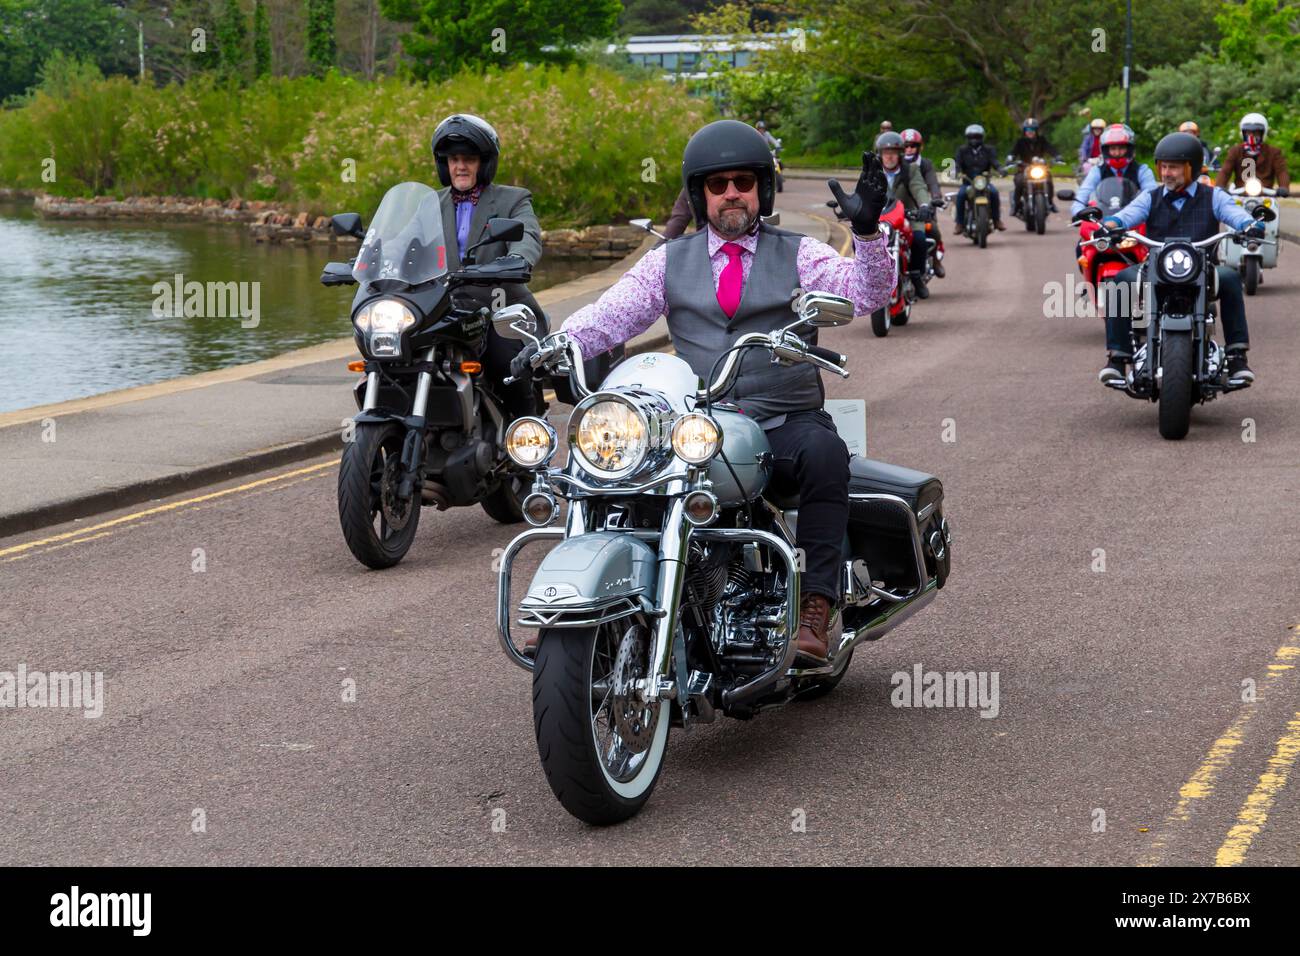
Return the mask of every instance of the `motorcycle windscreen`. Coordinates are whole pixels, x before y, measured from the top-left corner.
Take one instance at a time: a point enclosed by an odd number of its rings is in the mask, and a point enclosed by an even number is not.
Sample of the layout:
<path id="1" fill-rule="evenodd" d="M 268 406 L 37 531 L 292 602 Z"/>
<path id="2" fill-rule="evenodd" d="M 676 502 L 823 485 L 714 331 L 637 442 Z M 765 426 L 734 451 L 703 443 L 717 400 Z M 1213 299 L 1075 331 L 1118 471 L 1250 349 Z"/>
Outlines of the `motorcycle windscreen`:
<path id="1" fill-rule="evenodd" d="M 435 190 L 423 183 L 407 182 L 393 187 L 386 193 L 367 232 L 354 264 L 353 277 L 360 283 L 391 282 L 395 285 L 414 286 L 434 279 L 448 272 L 447 255 L 439 197 Z"/>
<path id="2" fill-rule="evenodd" d="M 1141 187 L 1124 177 L 1107 177 L 1100 182 L 1093 194 L 1096 204 L 1105 214 L 1109 215 L 1119 211 L 1135 198 Z"/>

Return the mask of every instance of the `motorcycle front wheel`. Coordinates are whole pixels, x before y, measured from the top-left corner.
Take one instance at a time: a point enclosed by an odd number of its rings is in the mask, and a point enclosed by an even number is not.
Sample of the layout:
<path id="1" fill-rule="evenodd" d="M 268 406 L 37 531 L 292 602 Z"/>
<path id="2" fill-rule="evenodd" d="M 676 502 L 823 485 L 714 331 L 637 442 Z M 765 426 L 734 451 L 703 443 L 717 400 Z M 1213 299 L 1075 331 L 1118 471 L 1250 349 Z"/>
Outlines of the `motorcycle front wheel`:
<path id="1" fill-rule="evenodd" d="M 1170 332 L 1165 334 L 1161 346 L 1160 363 L 1162 371 L 1158 409 L 1159 431 L 1162 437 L 1169 440 L 1180 440 L 1186 436 L 1190 427 L 1190 417 L 1195 385 L 1193 375 L 1193 345 L 1190 332 Z"/>
<path id="2" fill-rule="evenodd" d="M 888 335 L 891 327 L 891 319 L 888 306 L 875 310 L 871 315 L 871 325 L 873 333 L 878 337 L 884 337 Z"/>
<path id="3" fill-rule="evenodd" d="M 634 696 L 633 682 L 648 676 L 655 631 L 640 615 L 583 628 L 551 628 L 541 630 L 533 675 L 533 715 L 540 762 L 553 793 L 570 814 L 591 825 L 610 825 L 633 817 L 650 797 L 663 766 L 669 732 L 670 703 L 662 697 L 647 707 Z"/>
<path id="4" fill-rule="evenodd" d="M 1260 260 L 1253 256 L 1243 256 L 1241 264 L 1241 268 L 1244 292 L 1248 295 L 1255 295 L 1258 287 L 1260 275 Z"/>
<path id="5" fill-rule="evenodd" d="M 396 494 L 401 475 L 401 457 L 405 436 L 403 427 L 394 423 L 363 423 L 356 426 L 352 440 L 345 447 L 340 464 L 337 496 L 341 528 L 348 547 L 357 560 L 368 567 L 378 570 L 393 566 L 400 562 L 411 546 L 417 529 L 421 506 L 420 491 L 417 487 L 409 500 L 401 501 Z"/>
<path id="6" fill-rule="evenodd" d="M 1047 204 L 1046 195 L 1039 193 L 1034 196 L 1033 211 L 1033 221 L 1035 232 L 1039 235 L 1044 235 L 1047 216 Z"/>
<path id="7" fill-rule="evenodd" d="M 989 220 L 989 213 L 987 205 L 982 205 L 978 207 L 975 220 L 976 224 L 975 230 L 977 243 L 980 248 L 986 248 L 988 232 L 990 227 Z"/>

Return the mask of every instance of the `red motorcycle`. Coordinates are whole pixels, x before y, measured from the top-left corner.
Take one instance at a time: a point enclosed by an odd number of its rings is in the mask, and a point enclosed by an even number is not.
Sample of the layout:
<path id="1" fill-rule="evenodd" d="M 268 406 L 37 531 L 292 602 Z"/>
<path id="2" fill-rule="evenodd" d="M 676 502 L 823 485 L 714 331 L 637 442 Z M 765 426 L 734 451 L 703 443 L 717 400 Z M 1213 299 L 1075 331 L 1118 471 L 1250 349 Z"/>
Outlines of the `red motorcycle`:
<path id="1" fill-rule="evenodd" d="M 908 213 L 903 204 L 897 200 L 891 200 L 879 217 L 880 230 L 885 236 L 889 254 L 894 266 L 895 281 L 889 304 L 871 313 L 872 332 L 879 337 L 887 336 L 892 325 L 904 326 L 909 321 L 912 306 L 918 297 L 914 284 L 909 274 L 909 259 L 913 235 L 912 222 L 923 222 L 927 234 L 928 255 L 925 270 L 927 282 L 933 275 L 933 253 L 937 252 L 938 242 L 928 236 L 932 229 L 932 223 L 923 219 L 914 212 Z M 848 219 L 833 200 L 826 202 L 840 220 Z"/>
<path id="2" fill-rule="evenodd" d="M 1098 299 L 1098 283 L 1114 277 L 1125 268 L 1144 261 L 1147 256 L 1147 248 L 1134 239 L 1124 239 L 1116 243 L 1085 244 L 1100 227 L 1100 223 L 1076 218 L 1072 221 L 1079 225 L 1080 243 L 1076 248 L 1078 266 L 1084 282 L 1084 287 L 1088 289 L 1098 316 L 1105 318 Z M 1141 188 L 1124 177 L 1109 177 L 1102 180 L 1086 205 L 1102 209 L 1103 216 L 1113 216 L 1136 196 Z M 1057 193 L 1063 199 L 1070 200 L 1074 198 L 1074 190 L 1062 190 Z M 1145 234 L 1145 224 L 1139 224 L 1134 231 Z"/>

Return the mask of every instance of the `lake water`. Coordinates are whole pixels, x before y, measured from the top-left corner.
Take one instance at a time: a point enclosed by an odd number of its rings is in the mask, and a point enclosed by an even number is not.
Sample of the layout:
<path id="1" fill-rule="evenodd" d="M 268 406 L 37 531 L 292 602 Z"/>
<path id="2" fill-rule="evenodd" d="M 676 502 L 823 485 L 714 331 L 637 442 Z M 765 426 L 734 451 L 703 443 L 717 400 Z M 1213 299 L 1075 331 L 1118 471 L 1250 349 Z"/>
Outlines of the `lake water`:
<path id="1" fill-rule="evenodd" d="M 254 361 L 350 335 L 349 309 L 356 287 L 322 287 L 318 280 L 325 261 L 351 256 L 352 246 L 258 244 L 238 226 L 124 221 L 81 222 L 41 219 L 29 203 L 0 203 L 0 337 L 7 363 L 0 379 L 0 413 Z M 259 324 L 246 328 L 238 316 L 201 318 L 154 314 L 156 282 L 174 284 L 177 273 L 187 282 L 259 282 Z M 609 266 L 609 261 L 543 260 L 529 287 L 536 291 Z"/>

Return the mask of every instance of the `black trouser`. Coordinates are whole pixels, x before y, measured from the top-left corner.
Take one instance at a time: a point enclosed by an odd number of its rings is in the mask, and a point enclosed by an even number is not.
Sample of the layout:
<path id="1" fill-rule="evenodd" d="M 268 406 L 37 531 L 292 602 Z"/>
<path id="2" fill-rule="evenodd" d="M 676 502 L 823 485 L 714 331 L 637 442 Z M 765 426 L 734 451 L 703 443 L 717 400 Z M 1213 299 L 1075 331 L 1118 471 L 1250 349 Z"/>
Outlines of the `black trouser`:
<path id="1" fill-rule="evenodd" d="M 920 222 L 914 224 L 909 254 L 909 272 L 916 277 L 923 275 L 926 263 L 927 247 L 924 223 Z"/>
<path id="2" fill-rule="evenodd" d="M 1131 311 L 1136 305 L 1131 292 L 1139 277 L 1141 265 L 1132 265 L 1119 272 L 1114 278 L 1101 284 L 1099 302 L 1106 311 L 1107 347 L 1112 354 L 1131 359 Z M 1240 273 L 1230 267 L 1218 265 L 1218 298 L 1225 345 L 1229 349 L 1248 349 L 1249 341 Z M 1111 302 L 1117 303 L 1114 315 L 1106 305 Z"/>
<path id="3" fill-rule="evenodd" d="M 836 431 L 831 416 L 823 409 L 791 413 L 783 424 L 765 432 L 773 454 L 773 483 L 777 490 L 797 490 L 800 495 L 795 544 L 803 553 L 802 595 L 820 594 L 836 605 L 840 602 L 842 550 L 849 514 L 848 500 L 849 454 L 845 444 Z"/>
<path id="4" fill-rule="evenodd" d="M 523 347 L 524 341 L 503 338 L 490 326 L 487 336 L 487 341 L 482 357 L 483 370 L 482 377 L 491 392 L 501 399 L 507 422 L 520 417 L 537 414 L 538 410 L 533 382 L 530 376 L 526 374 L 519 380 L 506 387 L 502 381 L 510 375 L 510 363 Z"/>

